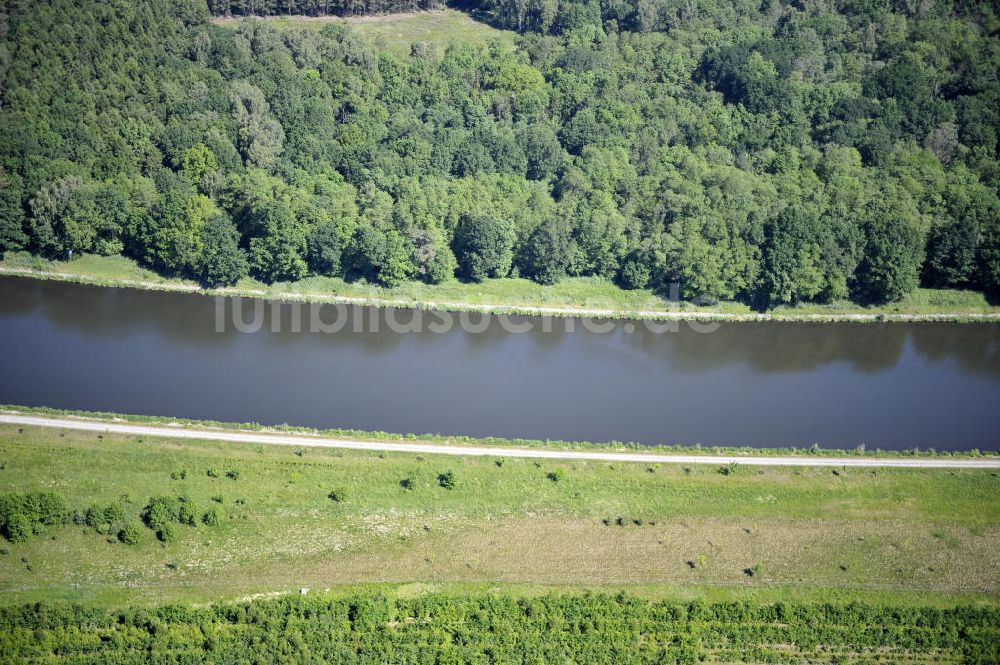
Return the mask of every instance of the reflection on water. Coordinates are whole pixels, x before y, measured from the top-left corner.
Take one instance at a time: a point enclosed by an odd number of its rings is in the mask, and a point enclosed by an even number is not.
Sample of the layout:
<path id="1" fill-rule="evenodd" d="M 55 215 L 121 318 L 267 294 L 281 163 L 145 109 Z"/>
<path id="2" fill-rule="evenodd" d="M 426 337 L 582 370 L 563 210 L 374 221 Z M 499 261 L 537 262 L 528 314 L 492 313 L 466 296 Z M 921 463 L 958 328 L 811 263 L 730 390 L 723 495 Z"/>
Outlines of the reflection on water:
<path id="1" fill-rule="evenodd" d="M 514 327 L 533 326 L 530 332 L 513 334 L 495 318 L 482 328 L 478 314 L 467 319 L 483 332 L 465 332 L 454 315 L 450 331 L 436 334 L 427 330 L 450 317 L 438 313 L 344 308 L 345 323 L 337 333 L 293 332 L 291 305 L 281 306 L 277 326 L 272 305 L 263 307 L 263 324 L 257 333 L 216 332 L 216 304 L 213 298 L 2 278 L 0 282 L 0 402 L 217 419 L 413 432 L 676 443 L 855 446 L 883 447 L 996 448 L 1000 435 L 1000 326 L 992 324 L 842 324 L 726 323 L 711 333 L 698 333 L 682 322 L 676 332 L 656 333 L 641 324 L 618 321 L 604 334 L 588 330 L 583 321 L 552 320 L 550 332 L 543 332 L 541 319 L 509 318 Z M 416 317 L 422 333 L 394 333 L 389 323 L 413 327 Z M 242 302 L 243 322 L 253 321 L 255 302 Z M 303 307 L 302 330 L 310 330 L 309 308 Z M 336 320 L 332 308 L 323 321 Z"/>

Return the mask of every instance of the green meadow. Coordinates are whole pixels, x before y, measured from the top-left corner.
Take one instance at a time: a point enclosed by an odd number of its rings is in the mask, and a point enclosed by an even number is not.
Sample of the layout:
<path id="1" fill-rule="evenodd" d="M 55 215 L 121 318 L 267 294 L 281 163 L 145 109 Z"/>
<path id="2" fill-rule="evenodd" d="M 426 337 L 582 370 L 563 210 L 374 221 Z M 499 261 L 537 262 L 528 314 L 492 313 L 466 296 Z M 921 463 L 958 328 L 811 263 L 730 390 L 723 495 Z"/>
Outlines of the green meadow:
<path id="1" fill-rule="evenodd" d="M 25 542 L 4 542 L 0 563 L 0 603 L 61 599 L 109 605 L 236 600 L 308 588 L 343 593 L 362 585 L 422 591 L 504 589 L 530 595 L 554 589 L 626 590 L 659 600 L 860 601 L 945 606 L 970 602 L 997 605 L 1000 572 L 1000 478 L 991 470 L 847 469 L 684 466 L 579 461 L 554 463 L 518 459 L 464 458 L 158 439 L 4 425 L 0 430 L 0 477 L 4 493 L 49 492 L 59 495 L 81 523 L 89 507 L 120 506 L 117 523 L 94 526 L 73 522 L 45 527 Z M 151 528 L 141 526 L 138 544 L 125 545 L 118 536 L 123 523 L 142 524 L 142 511 L 152 497 L 179 498 L 198 513 L 214 508 L 220 519 L 214 526 L 176 524 L 172 542 L 161 542 Z"/>

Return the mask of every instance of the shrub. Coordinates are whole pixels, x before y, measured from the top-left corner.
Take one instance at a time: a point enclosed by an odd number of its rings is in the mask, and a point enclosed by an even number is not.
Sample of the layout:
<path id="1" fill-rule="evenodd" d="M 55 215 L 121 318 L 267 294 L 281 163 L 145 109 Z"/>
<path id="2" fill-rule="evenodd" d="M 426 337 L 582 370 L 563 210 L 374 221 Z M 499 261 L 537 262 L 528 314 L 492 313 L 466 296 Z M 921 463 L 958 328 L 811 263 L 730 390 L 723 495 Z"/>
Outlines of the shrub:
<path id="1" fill-rule="evenodd" d="M 328 498 L 334 502 L 343 502 L 345 499 L 345 494 L 342 490 L 338 489 L 334 489 L 328 494 Z"/>
<path id="2" fill-rule="evenodd" d="M 166 523 L 160 528 L 156 530 L 156 536 L 161 542 L 168 543 L 173 542 L 176 538 L 176 534 L 171 523 Z"/>
<path id="3" fill-rule="evenodd" d="M 240 472 L 237 470 L 230 470 L 225 473 L 227 478 L 234 480 L 238 480 L 240 477 Z"/>
<path id="4" fill-rule="evenodd" d="M 438 475 L 438 479 L 439 485 L 444 488 L 449 490 L 454 489 L 456 482 L 454 473 L 450 470 L 447 471 Z"/>
<path id="5" fill-rule="evenodd" d="M 104 516 L 104 510 L 100 507 L 96 505 L 93 505 L 86 510 L 85 524 L 90 527 L 96 528 L 105 523 Z"/>
<path id="6" fill-rule="evenodd" d="M 207 526 L 217 526 L 221 521 L 220 515 L 217 509 L 213 507 L 207 510 L 202 516 L 201 521 Z"/>
<path id="7" fill-rule="evenodd" d="M 107 506 L 104 510 L 104 519 L 106 523 L 114 524 L 122 521 L 125 517 L 124 512 L 120 505 L 121 504 L 113 503 Z"/>
<path id="8" fill-rule="evenodd" d="M 138 523 L 129 519 L 118 533 L 118 540 L 123 543 L 129 545 L 136 545 L 140 543 L 142 539 L 142 531 Z"/>
<path id="9" fill-rule="evenodd" d="M 19 543 L 27 541 L 33 534 L 32 524 L 28 517 L 20 513 L 16 513 L 9 516 L 4 527 L 4 534 L 7 539 L 14 543 Z"/>
<path id="10" fill-rule="evenodd" d="M 47 525 L 57 524 L 66 520 L 67 511 L 65 501 L 61 496 L 50 492 L 30 492 L 21 494 L 8 494 L 0 496 L 0 522 L 4 521 L 7 516 L 16 513 L 20 513 L 27 517 L 31 522 L 40 522 Z"/>
<path id="11" fill-rule="evenodd" d="M 547 476 L 548 479 L 553 482 L 559 482 L 565 478 L 565 473 L 562 469 L 558 469 L 548 473 Z"/>
<path id="12" fill-rule="evenodd" d="M 208 469 L 206 472 L 207 476 L 213 478 L 218 478 L 219 476 L 219 472 L 215 469 Z"/>
<path id="13" fill-rule="evenodd" d="M 183 524 L 190 526 L 197 526 L 199 516 L 199 512 L 196 506 L 190 502 L 185 502 L 180 504 L 178 511 L 178 521 Z"/>
<path id="14" fill-rule="evenodd" d="M 30 493 L 0 495 L 0 529 L 7 538 L 15 542 L 14 538 L 21 538 L 25 540 L 35 533 L 39 532 L 43 525 L 52 525 L 67 522 L 68 514 L 65 502 L 60 495 L 49 492 L 28 492 Z"/>
<path id="15" fill-rule="evenodd" d="M 167 497 L 153 497 L 149 502 L 143 511 L 142 518 L 147 526 L 157 532 L 161 531 L 164 527 L 177 520 L 179 516 L 178 500 Z"/>

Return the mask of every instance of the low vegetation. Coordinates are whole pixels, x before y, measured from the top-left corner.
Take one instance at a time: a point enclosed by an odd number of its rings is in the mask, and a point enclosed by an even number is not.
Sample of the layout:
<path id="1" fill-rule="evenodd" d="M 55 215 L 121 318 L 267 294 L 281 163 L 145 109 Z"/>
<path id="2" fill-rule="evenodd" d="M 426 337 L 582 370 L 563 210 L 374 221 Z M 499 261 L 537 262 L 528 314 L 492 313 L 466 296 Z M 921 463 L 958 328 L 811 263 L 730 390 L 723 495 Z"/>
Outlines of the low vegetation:
<path id="1" fill-rule="evenodd" d="M 460 458 L 187 441 L 5 426 L 0 427 L 0 481 L 6 490 L 4 516 L 23 514 L 28 528 L 7 532 L 0 559 L 0 604 L 59 599 L 102 604 L 213 601 L 302 588 L 343 588 L 362 583 L 419 584 L 462 593 L 484 583 L 520 590 L 632 589 L 647 597 L 675 602 L 693 599 L 816 602 L 862 601 L 876 604 L 953 606 L 970 601 L 996 605 L 1000 583 L 1000 479 L 990 470 L 860 469 L 781 468 L 743 466 L 725 476 L 715 467 L 576 461 L 555 467 L 523 459 Z"/>

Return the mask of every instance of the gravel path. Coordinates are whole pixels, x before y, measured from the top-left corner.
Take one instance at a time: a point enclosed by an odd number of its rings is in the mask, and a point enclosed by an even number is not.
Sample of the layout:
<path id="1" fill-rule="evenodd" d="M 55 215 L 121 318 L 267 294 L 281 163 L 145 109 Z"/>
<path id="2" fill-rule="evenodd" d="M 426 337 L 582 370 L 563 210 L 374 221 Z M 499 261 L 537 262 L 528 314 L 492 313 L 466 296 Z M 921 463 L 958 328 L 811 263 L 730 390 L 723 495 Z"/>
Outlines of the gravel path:
<path id="1" fill-rule="evenodd" d="M 753 466 L 945 468 L 1000 469 L 1000 457 L 970 458 L 926 457 L 862 457 L 743 455 L 708 455 L 647 453 L 634 451 L 622 452 L 594 450 L 575 450 L 457 445 L 433 443 L 364 441 L 309 435 L 195 428 L 165 425 L 143 425 L 92 419 L 36 416 L 8 413 L 0 415 L 0 423 L 128 435 L 288 446 L 400 452 L 435 455 L 477 456 L 618 462 L 725 465 L 734 464 Z"/>

